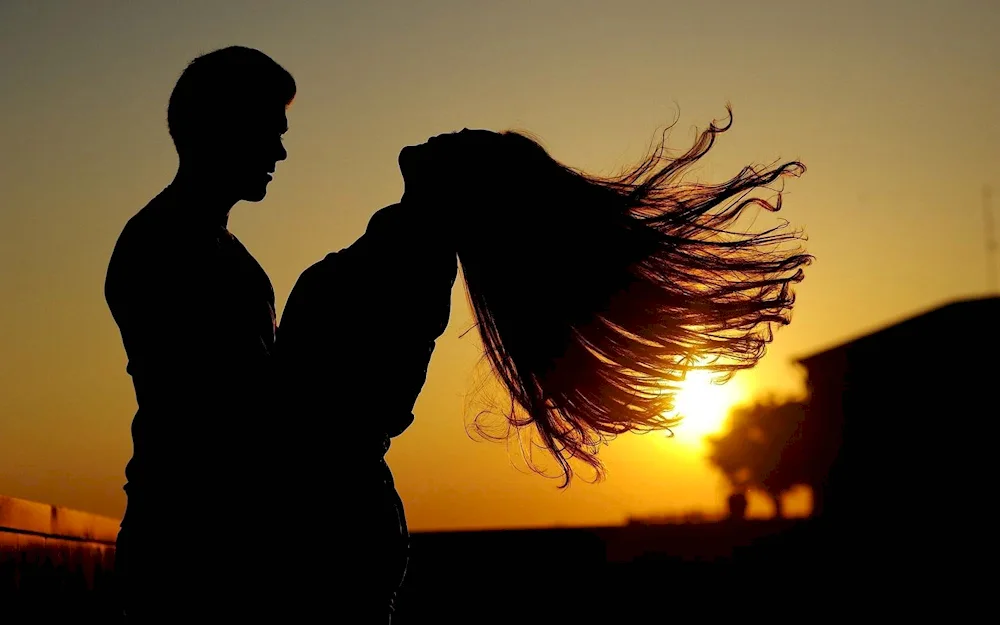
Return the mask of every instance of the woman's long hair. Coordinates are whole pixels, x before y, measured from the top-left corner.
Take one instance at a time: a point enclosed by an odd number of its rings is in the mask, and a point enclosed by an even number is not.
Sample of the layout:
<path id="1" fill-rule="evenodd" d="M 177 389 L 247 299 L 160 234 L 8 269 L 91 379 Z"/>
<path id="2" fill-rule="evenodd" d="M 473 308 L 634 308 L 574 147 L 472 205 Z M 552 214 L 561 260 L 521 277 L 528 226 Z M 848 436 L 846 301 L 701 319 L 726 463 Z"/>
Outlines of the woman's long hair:
<path id="1" fill-rule="evenodd" d="M 791 285 L 801 280 L 811 258 L 795 244 L 802 236 L 784 224 L 757 232 L 739 230 L 735 224 L 751 206 L 777 212 L 781 206 L 781 192 L 773 202 L 751 194 L 785 177 L 805 172 L 801 162 L 789 162 L 775 166 L 748 166 L 729 181 L 714 185 L 685 181 L 684 177 L 710 149 L 719 135 L 731 127 L 732 111 L 725 125 L 710 124 L 686 153 L 670 158 L 663 137 L 641 164 L 612 178 L 589 175 L 557 163 L 538 143 L 518 132 L 502 132 L 502 148 L 488 160 L 516 165 L 495 171 L 502 183 L 475 200 L 483 221 L 468 216 L 458 252 L 476 324 L 492 368 L 510 395 L 509 424 L 519 431 L 533 425 L 543 447 L 558 460 L 567 486 L 572 478 L 571 459 L 580 459 L 602 474 L 598 445 L 619 433 L 669 429 L 680 421 L 674 410 L 674 394 L 691 369 L 716 371 L 721 383 L 738 370 L 753 367 L 763 355 L 774 325 L 788 324 L 794 300 Z"/>

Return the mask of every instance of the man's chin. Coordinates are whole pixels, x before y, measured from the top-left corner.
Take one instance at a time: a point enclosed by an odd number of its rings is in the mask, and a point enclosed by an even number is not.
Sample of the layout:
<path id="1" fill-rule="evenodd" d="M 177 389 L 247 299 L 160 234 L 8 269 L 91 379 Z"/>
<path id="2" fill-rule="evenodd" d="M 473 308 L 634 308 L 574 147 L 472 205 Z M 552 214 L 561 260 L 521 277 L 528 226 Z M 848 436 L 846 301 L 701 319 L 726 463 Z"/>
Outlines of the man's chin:
<path id="1" fill-rule="evenodd" d="M 260 202 L 267 196 L 267 190 L 266 186 L 261 186 L 263 187 L 247 190 L 243 195 L 243 200 L 249 202 Z"/>

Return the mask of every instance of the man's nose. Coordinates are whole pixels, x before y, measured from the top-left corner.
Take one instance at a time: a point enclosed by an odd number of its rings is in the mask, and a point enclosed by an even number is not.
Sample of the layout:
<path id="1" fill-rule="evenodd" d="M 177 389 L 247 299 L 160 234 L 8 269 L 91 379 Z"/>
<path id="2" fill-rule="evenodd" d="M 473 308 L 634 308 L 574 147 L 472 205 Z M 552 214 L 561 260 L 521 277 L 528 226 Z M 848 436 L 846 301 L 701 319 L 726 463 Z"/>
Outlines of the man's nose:
<path id="1" fill-rule="evenodd" d="M 287 156 L 287 151 L 283 144 L 279 143 L 276 158 L 277 161 L 281 161 L 286 160 Z"/>

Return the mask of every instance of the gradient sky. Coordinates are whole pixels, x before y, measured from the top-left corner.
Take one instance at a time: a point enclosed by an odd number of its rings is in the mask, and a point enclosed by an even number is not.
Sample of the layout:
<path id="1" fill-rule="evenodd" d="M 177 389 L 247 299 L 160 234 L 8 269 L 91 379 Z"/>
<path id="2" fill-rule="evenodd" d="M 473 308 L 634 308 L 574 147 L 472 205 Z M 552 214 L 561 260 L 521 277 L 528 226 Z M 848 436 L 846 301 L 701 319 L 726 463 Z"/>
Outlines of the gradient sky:
<path id="1" fill-rule="evenodd" d="M 1000 10 L 994 0 L 762 1 L 515 0 L 206 2 L 5 0 L 0 7 L 0 290 L 7 298 L 0 310 L 0 493 L 117 516 L 124 509 L 123 468 L 131 453 L 129 426 L 136 407 L 120 337 L 103 299 L 102 284 L 110 252 L 125 221 L 171 180 L 177 162 L 164 122 L 168 94 L 184 65 L 198 54 L 233 43 L 261 48 L 293 72 L 300 92 L 289 114 L 288 160 L 280 164 L 264 203 L 237 205 L 230 226 L 270 273 L 280 308 L 300 270 L 360 236 L 372 211 L 398 199 L 403 188 L 395 157 L 402 146 L 463 127 L 530 129 L 556 158 L 604 174 L 640 158 L 657 128 L 678 118 L 671 144 L 682 149 L 731 101 L 736 120 L 698 172 L 708 181 L 732 176 L 746 163 L 801 158 L 810 171 L 787 185 L 784 217 L 807 230 L 816 260 L 802 285 L 792 326 L 782 329 L 759 369 L 736 380 L 742 393 L 795 392 L 802 381 L 790 360 L 922 309 L 987 290 L 980 193 L 986 183 L 1000 191 Z M 465 423 L 480 345 L 472 332 L 464 292 L 457 288 L 452 322 L 435 354 L 413 427 L 395 442 L 389 456 L 414 529 L 619 522 L 629 515 L 720 509 L 727 489 L 691 441 L 625 436 L 601 452 L 610 474 L 601 484 L 575 483 L 568 491 L 512 465 L 503 444 L 470 441 Z M 336 447 L 351 442 L 331 439 L 331 463 L 336 471 Z"/>

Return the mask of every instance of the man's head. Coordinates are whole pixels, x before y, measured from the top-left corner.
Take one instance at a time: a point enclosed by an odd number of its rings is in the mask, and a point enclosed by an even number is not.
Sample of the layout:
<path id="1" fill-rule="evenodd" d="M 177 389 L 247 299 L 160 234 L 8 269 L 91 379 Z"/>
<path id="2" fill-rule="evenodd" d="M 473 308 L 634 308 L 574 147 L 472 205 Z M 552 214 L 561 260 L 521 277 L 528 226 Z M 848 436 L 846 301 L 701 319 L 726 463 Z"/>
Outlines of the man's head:
<path id="1" fill-rule="evenodd" d="M 235 200 L 260 201 L 266 194 L 266 189 L 277 162 L 285 159 L 287 154 L 282 144 L 282 134 L 287 131 L 286 109 L 295 96 L 296 88 L 293 76 L 261 51 L 239 46 L 233 46 L 211 52 L 193 60 L 179 78 L 170 97 L 168 112 L 168 126 L 179 156 L 181 169 L 194 171 L 220 192 L 232 196 Z"/>

